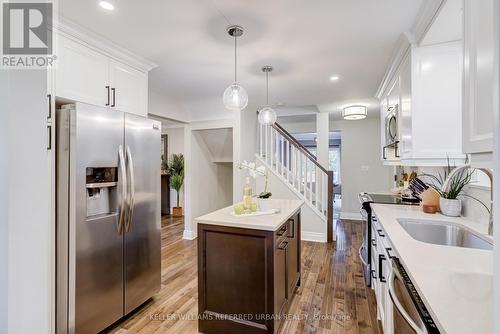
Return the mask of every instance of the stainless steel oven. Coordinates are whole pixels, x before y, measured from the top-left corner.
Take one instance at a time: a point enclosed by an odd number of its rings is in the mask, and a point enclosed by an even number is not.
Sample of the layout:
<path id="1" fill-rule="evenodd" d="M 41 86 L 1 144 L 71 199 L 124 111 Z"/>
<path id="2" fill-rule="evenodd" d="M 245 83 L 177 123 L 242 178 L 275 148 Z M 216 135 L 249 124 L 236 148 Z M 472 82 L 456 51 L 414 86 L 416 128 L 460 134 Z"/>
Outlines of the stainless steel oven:
<path id="1" fill-rule="evenodd" d="M 385 119 L 385 133 L 386 145 L 391 145 L 397 142 L 398 140 L 398 104 L 391 106 L 388 109 L 388 113 Z"/>

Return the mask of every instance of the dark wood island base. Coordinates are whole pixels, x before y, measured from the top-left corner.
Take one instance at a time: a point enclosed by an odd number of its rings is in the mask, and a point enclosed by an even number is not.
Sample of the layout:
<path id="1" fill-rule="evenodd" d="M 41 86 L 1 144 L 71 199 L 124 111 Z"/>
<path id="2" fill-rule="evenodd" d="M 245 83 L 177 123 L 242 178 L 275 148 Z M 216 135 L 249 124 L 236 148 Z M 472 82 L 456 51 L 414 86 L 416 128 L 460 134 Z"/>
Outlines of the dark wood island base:
<path id="1" fill-rule="evenodd" d="M 198 260 L 199 332 L 212 334 L 236 333 L 240 334 L 261 333 L 277 333 L 291 303 L 296 287 L 300 285 L 300 262 L 301 254 L 300 239 L 300 208 L 274 231 L 198 223 Z"/>

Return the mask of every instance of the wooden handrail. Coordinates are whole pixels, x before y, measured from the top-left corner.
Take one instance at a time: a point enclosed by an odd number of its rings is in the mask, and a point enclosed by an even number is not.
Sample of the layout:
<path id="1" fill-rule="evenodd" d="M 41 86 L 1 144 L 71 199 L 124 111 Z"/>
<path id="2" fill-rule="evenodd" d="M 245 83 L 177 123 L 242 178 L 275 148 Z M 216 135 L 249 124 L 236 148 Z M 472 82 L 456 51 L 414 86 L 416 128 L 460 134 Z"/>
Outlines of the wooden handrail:
<path id="1" fill-rule="evenodd" d="M 325 173 L 328 174 L 328 170 L 321 165 L 317 160 L 317 157 L 312 154 L 309 150 L 298 141 L 280 125 L 277 123 L 275 123 L 271 126 L 282 135 L 286 137 L 288 141 L 294 145 L 297 149 L 310 158 L 311 161 L 321 170 Z"/>

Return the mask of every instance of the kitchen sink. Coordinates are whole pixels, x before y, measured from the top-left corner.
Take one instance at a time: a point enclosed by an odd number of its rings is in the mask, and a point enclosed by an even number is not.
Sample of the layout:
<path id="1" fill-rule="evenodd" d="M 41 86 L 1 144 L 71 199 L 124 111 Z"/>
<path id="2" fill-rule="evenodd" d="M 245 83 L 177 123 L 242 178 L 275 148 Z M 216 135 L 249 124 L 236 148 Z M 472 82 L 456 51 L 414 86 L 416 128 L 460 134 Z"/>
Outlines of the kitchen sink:
<path id="1" fill-rule="evenodd" d="M 397 221 L 406 231 L 413 238 L 420 241 L 433 244 L 459 247 L 489 250 L 493 250 L 493 244 L 480 234 L 474 232 L 459 225 L 451 223 L 440 221 L 414 220 L 406 220 L 402 219 Z"/>

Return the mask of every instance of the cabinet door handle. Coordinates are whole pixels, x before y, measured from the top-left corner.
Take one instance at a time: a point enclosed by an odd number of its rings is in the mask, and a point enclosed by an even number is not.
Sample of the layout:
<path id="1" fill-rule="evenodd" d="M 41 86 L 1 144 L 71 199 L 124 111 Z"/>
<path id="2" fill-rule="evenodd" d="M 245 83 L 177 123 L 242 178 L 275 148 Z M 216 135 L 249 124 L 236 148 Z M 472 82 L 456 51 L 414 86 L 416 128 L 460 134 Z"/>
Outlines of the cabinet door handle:
<path id="1" fill-rule="evenodd" d="M 52 101 L 51 94 L 47 94 L 48 102 L 48 113 L 47 120 L 51 120 L 52 118 Z"/>
<path id="2" fill-rule="evenodd" d="M 382 262 L 387 259 L 386 258 L 385 255 L 381 254 L 379 254 L 379 278 L 380 282 L 386 283 L 386 279 L 384 275 L 383 277 L 383 264 Z"/>
<path id="3" fill-rule="evenodd" d="M 293 219 L 289 219 L 288 221 L 290 224 L 290 228 L 291 228 L 287 236 L 287 237 L 292 238 L 296 237 L 295 236 L 295 220 Z"/>
<path id="4" fill-rule="evenodd" d="M 400 143 L 397 141 L 395 143 L 395 157 L 398 158 L 400 157 L 398 144 Z"/>
<path id="5" fill-rule="evenodd" d="M 390 260 L 391 259 L 395 257 L 396 256 L 391 255 L 390 251 L 392 251 L 392 248 L 388 247 L 385 248 L 385 249 Z"/>
<path id="6" fill-rule="evenodd" d="M 385 145 L 383 148 L 383 159 L 386 160 L 387 158 L 386 151 L 387 147 Z"/>
<path id="7" fill-rule="evenodd" d="M 281 228 L 280 229 L 277 234 L 279 236 L 283 236 L 287 231 L 287 226 L 286 224 Z"/>
<path id="8" fill-rule="evenodd" d="M 47 125 L 47 150 L 51 150 L 52 146 L 52 127 L 51 125 Z"/>
<path id="9" fill-rule="evenodd" d="M 377 232 L 380 237 L 385 237 L 384 233 L 383 235 L 383 230 L 381 229 L 377 229 Z"/>
<path id="10" fill-rule="evenodd" d="M 288 246 L 288 242 L 287 241 L 283 241 L 278 247 L 279 250 L 286 250 Z"/>
<path id="11" fill-rule="evenodd" d="M 112 94 L 112 102 L 111 107 L 115 107 L 116 97 L 116 92 L 115 88 L 111 88 Z"/>
<path id="12" fill-rule="evenodd" d="M 371 275 L 373 279 L 374 279 L 378 278 L 376 276 L 375 270 L 371 270 Z"/>
<path id="13" fill-rule="evenodd" d="M 107 104 L 106 102 L 105 106 L 109 106 L 110 104 L 110 86 L 105 86 L 105 87 L 107 90 Z"/>

